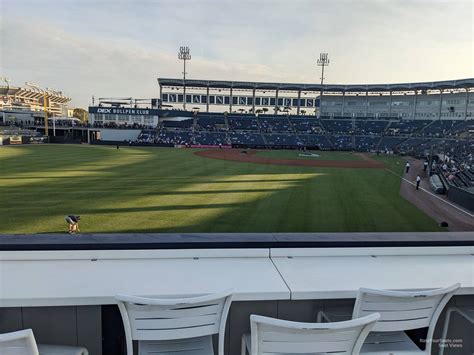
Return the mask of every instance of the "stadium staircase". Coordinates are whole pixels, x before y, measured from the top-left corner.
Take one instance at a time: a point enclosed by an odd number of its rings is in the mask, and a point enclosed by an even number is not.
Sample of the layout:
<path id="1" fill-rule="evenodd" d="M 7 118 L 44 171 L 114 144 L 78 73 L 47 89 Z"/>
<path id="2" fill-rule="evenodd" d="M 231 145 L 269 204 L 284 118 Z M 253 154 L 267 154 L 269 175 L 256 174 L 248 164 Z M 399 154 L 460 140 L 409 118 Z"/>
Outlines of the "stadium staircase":
<path id="1" fill-rule="evenodd" d="M 420 131 L 421 132 L 424 137 L 425 135 L 425 129 L 431 126 L 436 122 L 438 122 L 438 120 L 432 120 L 430 123 L 423 127 Z"/>
<path id="2" fill-rule="evenodd" d="M 381 136 L 380 136 L 378 141 L 376 145 L 375 144 L 375 149 L 377 152 L 380 148 L 380 145 L 384 137 L 383 135 Z M 388 125 L 387 126 L 388 128 Z"/>
<path id="3" fill-rule="evenodd" d="M 227 114 L 224 114 L 224 117 L 225 127 L 228 133 L 230 131 L 230 127 L 229 122 L 227 116 Z"/>
<path id="4" fill-rule="evenodd" d="M 192 130 L 193 134 L 195 132 L 197 127 L 198 127 L 198 116 L 199 115 L 195 114 L 193 120 Z"/>

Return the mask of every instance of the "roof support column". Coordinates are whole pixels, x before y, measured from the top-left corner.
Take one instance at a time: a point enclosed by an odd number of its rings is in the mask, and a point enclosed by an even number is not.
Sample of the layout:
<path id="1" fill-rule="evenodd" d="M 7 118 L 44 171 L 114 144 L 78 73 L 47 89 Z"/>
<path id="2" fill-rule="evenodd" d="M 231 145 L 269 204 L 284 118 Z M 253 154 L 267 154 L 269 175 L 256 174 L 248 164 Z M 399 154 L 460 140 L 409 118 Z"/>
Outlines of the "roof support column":
<path id="1" fill-rule="evenodd" d="M 209 112 L 209 100 L 210 102 L 209 97 L 209 84 L 206 89 L 206 112 Z"/>
<path id="2" fill-rule="evenodd" d="M 392 91 L 388 92 L 390 93 L 389 108 L 389 119 L 391 118 L 392 114 Z"/>
<path id="3" fill-rule="evenodd" d="M 320 118 L 322 116 L 323 112 L 322 113 L 323 101 L 323 89 L 321 85 L 321 87 L 319 100 L 319 113 L 318 117 Z"/>
<path id="4" fill-rule="evenodd" d="M 233 97 L 233 88 L 231 85 L 230 89 L 230 93 L 229 108 L 229 113 L 232 113 L 232 109 Z"/>
<path id="5" fill-rule="evenodd" d="M 252 91 L 252 112 L 255 116 L 255 100 L 256 92 L 256 88 L 254 87 Z"/>
<path id="6" fill-rule="evenodd" d="M 301 101 L 301 90 L 298 90 L 297 109 L 297 115 L 301 114 L 300 113 L 301 103 L 300 105 Z"/>
<path id="7" fill-rule="evenodd" d="M 414 99 L 414 104 L 413 117 L 414 121 L 416 119 L 417 109 L 417 90 L 415 90 Z"/>
<path id="8" fill-rule="evenodd" d="M 369 105 L 368 98 L 368 88 L 366 91 L 366 99 L 365 112 L 365 116 L 367 119 L 368 115 L 368 109 Z"/>
<path id="9" fill-rule="evenodd" d="M 439 115 L 438 119 L 441 120 L 442 111 L 443 91 L 444 90 L 440 89 L 440 94 L 439 98 L 440 102 L 439 109 Z"/>
<path id="10" fill-rule="evenodd" d="M 464 119 L 467 120 L 468 107 L 469 101 L 469 88 L 466 88 L 466 95 L 465 112 L 464 111 L 465 116 Z"/>
<path id="11" fill-rule="evenodd" d="M 341 116 L 342 117 L 344 116 L 344 112 L 345 96 L 345 91 L 343 91 L 342 100 Z"/>
<path id="12" fill-rule="evenodd" d="M 278 103 L 279 89 L 276 89 L 275 99 L 275 103 L 274 112 L 275 115 L 278 114 Z"/>
<path id="13" fill-rule="evenodd" d="M 161 108 L 162 106 L 162 86 L 159 82 L 159 99 L 158 104 L 159 102 L 158 108 Z"/>

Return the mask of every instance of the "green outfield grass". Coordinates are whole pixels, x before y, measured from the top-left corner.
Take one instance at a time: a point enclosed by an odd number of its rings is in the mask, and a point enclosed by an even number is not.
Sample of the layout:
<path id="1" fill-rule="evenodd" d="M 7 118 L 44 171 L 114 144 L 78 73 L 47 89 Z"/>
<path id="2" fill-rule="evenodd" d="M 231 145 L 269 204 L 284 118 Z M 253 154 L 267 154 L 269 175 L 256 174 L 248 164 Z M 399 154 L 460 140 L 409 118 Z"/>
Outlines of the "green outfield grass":
<path id="1" fill-rule="evenodd" d="M 30 233 L 63 232 L 67 229 L 63 217 L 67 214 L 78 214 L 82 216 L 81 230 L 88 233 L 99 232 L 263 232 L 433 231 L 439 230 L 435 222 L 422 212 L 399 196 L 400 179 L 382 169 L 343 169 L 277 166 L 214 160 L 194 155 L 193 150 L 164 148 L 121 148 L 98 146 L 47 145 L 37 146 L 0 147 L 0 233 Z M 392 169 L 399 172 L 404 168 L 397 157 L 379 157 Z M 274 151 L 272 155 L 282 157 L 296 152 Z"/>
<path id="2" fill-rule="evenodd" d="M 313 153 L 319 155 L 319 157 L 303 156 L 299 156 L 304 152 L 296 150 L 262 150 L 257 153 L 258 156 L 266 157 L 270 158 L 287 159 L 301 159 L 308 160 L 306 159 L 315 160 L 361 160 L 360 157 L 350 152 L 344 152 L 322 151 L 309 151 L 306 153 Z"/>

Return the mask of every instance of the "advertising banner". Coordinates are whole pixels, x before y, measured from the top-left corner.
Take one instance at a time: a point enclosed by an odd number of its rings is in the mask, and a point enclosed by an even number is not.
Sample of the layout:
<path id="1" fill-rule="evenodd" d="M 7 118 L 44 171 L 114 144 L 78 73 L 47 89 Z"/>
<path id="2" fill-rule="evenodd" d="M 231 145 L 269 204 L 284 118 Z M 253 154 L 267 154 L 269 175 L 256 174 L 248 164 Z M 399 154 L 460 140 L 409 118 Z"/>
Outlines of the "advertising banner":
<path id="1" fill-rule="evenodd" d="M 22 137 L 20 136 L 11 136 L 10 139 L 10 143 L 11 145 L 15 145 L 22 144 Z"/>
<path id="2" fill-rule="evenodd" d="M 42 144 L 47 143 L 47 137 L 45 136 L 42 136 L 38 137 L 30 137 L 29 142 L 31 144 Z"/>

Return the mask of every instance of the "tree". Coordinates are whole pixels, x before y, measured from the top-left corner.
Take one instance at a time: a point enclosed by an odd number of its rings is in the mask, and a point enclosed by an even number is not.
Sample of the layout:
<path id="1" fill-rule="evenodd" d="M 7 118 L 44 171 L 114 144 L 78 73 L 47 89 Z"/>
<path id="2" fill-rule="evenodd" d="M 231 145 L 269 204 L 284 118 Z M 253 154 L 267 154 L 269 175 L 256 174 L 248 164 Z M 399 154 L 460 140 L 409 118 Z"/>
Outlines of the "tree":
<path id="1" fill-rule="evenodd" d="M 301 112 L 301 115 L 305 115 L 306 114 L 306 110 L 303 109 L 299 112 Z"/>
<path id="2" fill-rule="evenodd" d="M 262 108 L 262 110 L 264 114 L 268 112 L 268 108 L 264 107 L 266 108 Z"/>
<path id="3" fill-rule="evenodd" d="M 83 123 L 86 123 L 88 120 L 88 112 L 85 110 L 81 108 L 74 108 L 73 113 L 73 117 L 77 118 L 78 119 Z"/>

